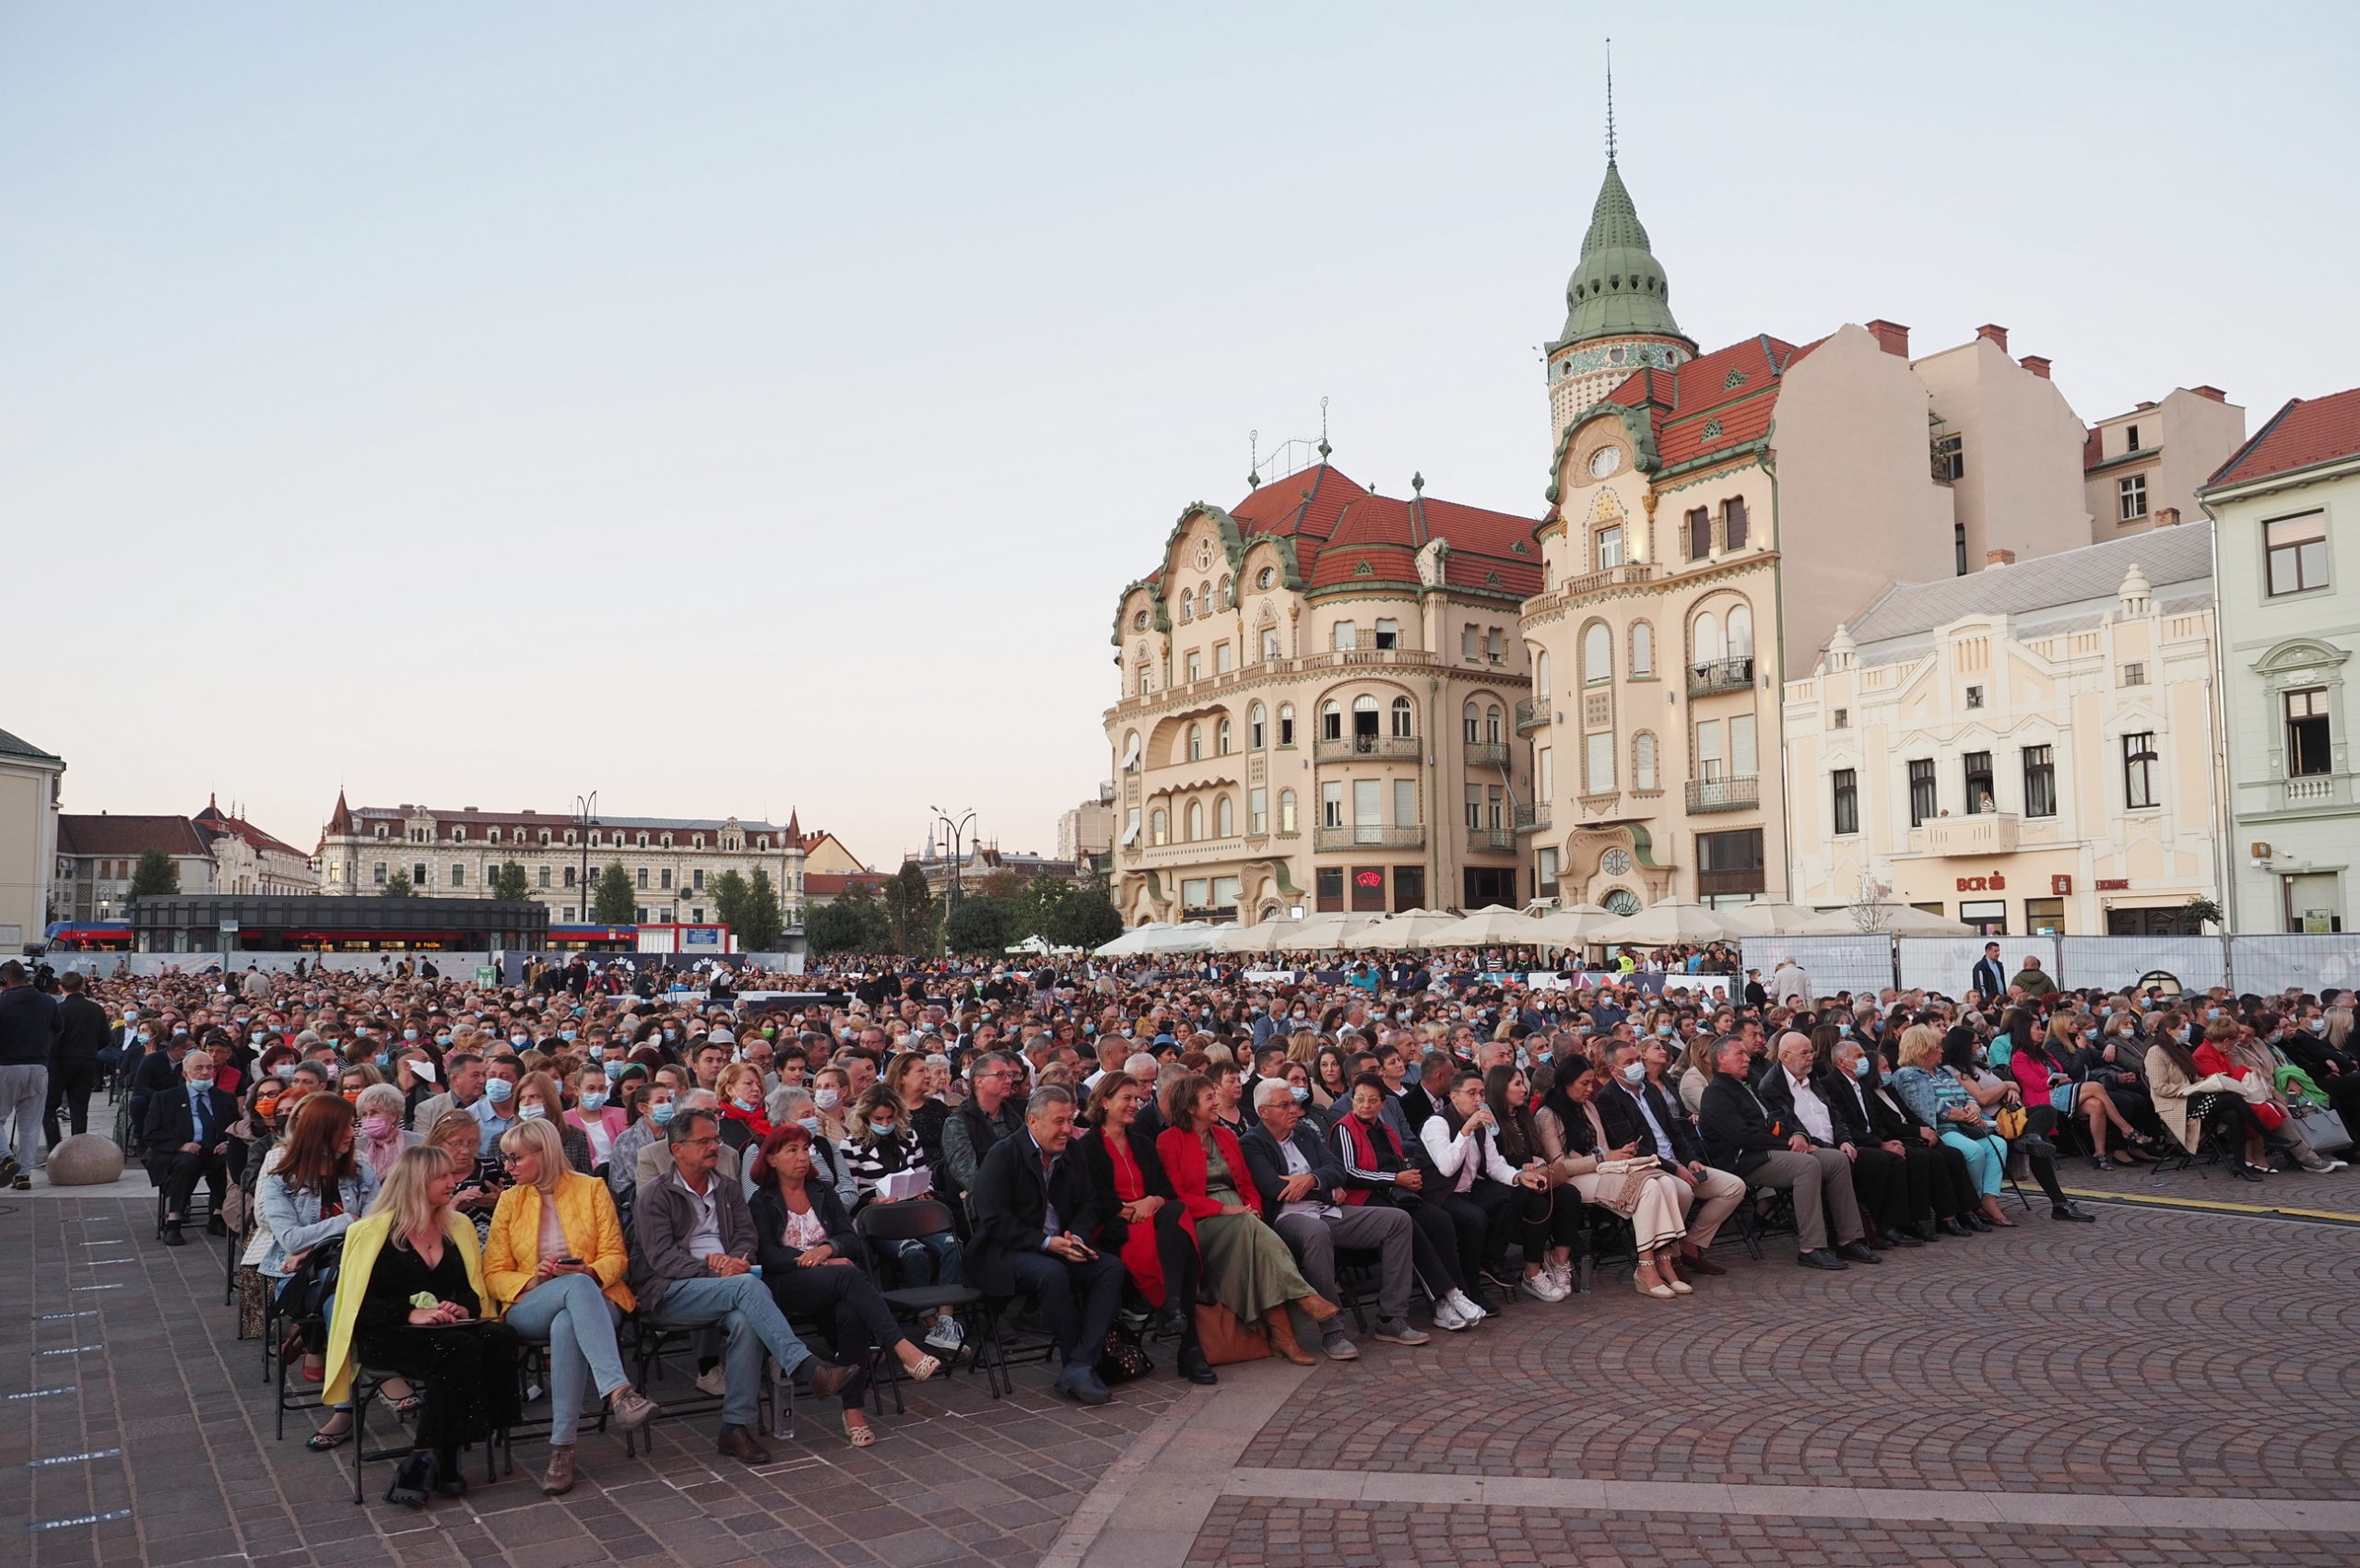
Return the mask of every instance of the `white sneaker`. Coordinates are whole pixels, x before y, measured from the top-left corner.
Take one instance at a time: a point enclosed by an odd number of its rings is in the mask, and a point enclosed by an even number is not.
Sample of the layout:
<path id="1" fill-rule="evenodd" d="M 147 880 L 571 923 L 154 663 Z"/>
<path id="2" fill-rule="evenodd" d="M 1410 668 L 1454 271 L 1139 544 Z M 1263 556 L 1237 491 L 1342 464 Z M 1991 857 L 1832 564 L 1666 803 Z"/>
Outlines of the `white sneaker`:
<path id="1" fill-rule="evenodd" d="M 695 1386 L 702 1392 L 713 1397 L 725 1397 L 728 1392 L 725 1364 L 717 1363 L 695 1380 Z"/>
<path id="2" fill-rule="evenodd" d="M 1493 1315 L 1460 1291 L 1455 1289 L 1447 1293 L 1446 1301 L 1453 1307 L 1468 1326 L 1473 1326 Z"/>
<path id="3" fill-rule="evenodd" d="M 1518 1288 L 1524 1293 L 1544 1303 L 1553 1303 L 1564 1301 L 1564 1293 L 1557 1288 L 1549 1273 L 1543 1272 L 1526 1276 Z"/>
<path id="4" fill-rule="evenodd" d="M 1435 1301 L 1433 1304 L 1431 1315 L 1434 1326 L 1437 1328 L 1446 1331 L 1461 1331 L 1471 1326 L 1450 1303 L 1446 1297 Z"/>
<path id="5" fill-rule="evenodd" d="M 1545 1266 L 1548 1276 L 1557 1291 L 1560 1301 L 1565 1299 L 1575 1293 L 1571 1262 Z"/>
<path id="6" fill-rule="evenodd" d="M 963 1330 L 955 1317 L 945 1317 L 936 1321 L 924 1337 L 924 1343 L 929 1347 L 951 1352 L 959 1351 L 964 1345 Z"/>

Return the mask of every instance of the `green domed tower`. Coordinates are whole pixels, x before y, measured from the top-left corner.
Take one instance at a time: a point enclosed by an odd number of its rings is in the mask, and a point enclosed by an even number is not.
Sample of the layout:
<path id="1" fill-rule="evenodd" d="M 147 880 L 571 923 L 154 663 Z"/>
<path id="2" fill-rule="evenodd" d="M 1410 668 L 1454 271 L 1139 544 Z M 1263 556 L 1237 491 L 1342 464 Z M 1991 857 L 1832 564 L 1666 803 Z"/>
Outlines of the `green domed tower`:
<path id="1" fill-rule="evenodd" d="M 1552 442 L 1571 423 L 1634 371 L 1647 367 L 1672 369 L 1696 356 L 1696 345 L 1681 332 L 1668 302 L 1668 284 L 1611 153 L 1579 258 L 1566 287 L 1567 315 L 1562 333 L 1547 348 Z"/>

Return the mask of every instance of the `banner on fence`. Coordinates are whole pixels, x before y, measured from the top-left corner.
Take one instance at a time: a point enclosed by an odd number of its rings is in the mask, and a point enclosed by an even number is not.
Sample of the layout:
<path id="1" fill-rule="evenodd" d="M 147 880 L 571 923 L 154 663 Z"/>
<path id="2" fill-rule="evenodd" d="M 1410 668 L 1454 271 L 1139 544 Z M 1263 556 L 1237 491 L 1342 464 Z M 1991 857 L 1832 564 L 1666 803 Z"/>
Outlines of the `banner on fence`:
<path id="1" fill-rule="evenodd" d="M 2267 996 L 2297 988 L 2316 994 L 2328 990 L 2360 991 L 2360 934 L 2239 936 L 2228 937 L 2230 983 L 2238 992 Z"/>
<path id="2" fill-rule="evenodd" d="M 2059 938 L 2051 937 L 1910 937 L 1897 939 L 1900 984 L 1904 989 L 1925 989 L 1956 999 L 1971 989 L 1974 965 L 1982 958 L 1985 943 L 1995 940 L 2000 944 L 2000 962 L 2005 977 L 2011 980 L 2023 970 L 2025 957 L 2037 957 L 2042 967 L 2059 986 L 2081 984 L 2061 975 Z"/>
<path id="3" fill-rule="evenodd" d="M 1765 986 L 1780 961 L 1790 957 L 1805 971 L 1816 997 L 1832 996 L 1840 991 L 1875 995 L 1894 984 L 1893 938 L 1883 933 L 1819 937 L 1805 936 L 1748 937 L 1741 941 L 1744 966 L 1761 971 Z"/>
<path id="4" fill-rule="evenodd" d="M 2184 992 L 2199 993 L 2227 983 L 2227 952 L 2222 937 L 2154 936 L 2138 937 L 2068 937 L 2061 938 L 2061 984 L 2075 989 L 2096 986 L 2117 990 L 2135 985 L 2150 973 L 2164 973 L 2177 980 Z"/>

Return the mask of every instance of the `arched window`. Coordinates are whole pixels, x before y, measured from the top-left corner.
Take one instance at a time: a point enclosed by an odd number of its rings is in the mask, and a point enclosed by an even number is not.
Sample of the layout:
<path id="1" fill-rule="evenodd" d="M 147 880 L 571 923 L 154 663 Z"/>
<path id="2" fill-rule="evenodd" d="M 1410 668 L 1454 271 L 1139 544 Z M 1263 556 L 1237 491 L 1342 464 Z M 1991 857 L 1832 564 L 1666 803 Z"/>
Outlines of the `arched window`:
<path id="1" fill-rule="evenodd" d="M 1321 738 L 1327 740 L 1339 740 L 1342 737 L 1342 724 L 1341 710 L 1339 703 L 1331 700 L 1324 703 L 1321 710 Z"/>
<path id="2" fill-rule="evenodd" d="M 1216 747 L 1218 755 L 1229 755 L 1233 749 L 1233 725 L 1230 720 L 1225 717 L 1217 722 L 1216 732 Z"/>
<path id="3" fill-rule="evenodd" d="M 1536 697 L 1545 701 L 1552 689 L 1551 684 L 1552 665 L 1550 655 L 1544 649 L 1534 654 L 1534 689 Z"/>
<path id="4" fill-rule="evenodd" d="M 1378 700 L 1373 695 L 1363 694 L 1355 698 L 1353 705 L 1352 734 L 1359 749 L 1364 752 L 1375 751 L 1374 743 L 1378 736 L 1380 723 Z"/>
<path id="5" fill-rule="evenodd" d="M 1391 705 L 1391 733 L 1395 738 L 1410 738 L 1415 734 L 1413 707 L 1410 699 L 1406 696 L 1395 698 Z"/>
<path id="6" fill-rule="evenodd" d="M 1137 772 L 1140 763 L 1140 737 L 1137 730 L 1126 731 L 1121 756 L 1120 768 L 1126 772 Z M 693 847 L 700 850 L 703 847 L 702 835 L 697 835 Z"/>
<path id="7" fill-rule="evenodd" d="M 1479 743 L 1481 737 L 1480 722 L 1480 712 L 1477 704 L 1469 701 L 1463 709 L 1464 744 L 1472 745 Z"/>
<path id="8" fill-rule="evenodd" d="M 1215 838 L 1225 838 L 1234 835 L 1233 806 L 1232 797 L 1225 794 L 1217 797 L 1215 808 Z"/>
<path id="9" fill-rule="evenodd" d="M 1203 732 L 1201 724 L 1191 723 L 1187 727 L 1186 734 L 1186 760 L 1192 762 L 1201 760 L 1203 754 Z"/>
<path id="10" fill-rule="evenodd" d="M 1751 658 L 1753 650 L 1750 607 L 1742 602 L 1731 606 L 1727 612 L 1727 656 L 1731 659 Z"/>
<path id="11" fill-rule="evenodd" d="M 1221 607 L 1225 610 L 1233 607 L 1235 600 L 1233 580 L 1228 575 L 1221 579 L 1219 603 Z"/>
<path id="12" fill-rule="evenodd" d="M 455 824 L 452 827 L 450 836 L 453 842 L 460 842 L 465 840 L 466 831 L 464 824 Z"/>
<path id="13" fill-rule="evenodd" d="M 1485 744 L 1499 745 L 1504 741 L 1503 711 L 1495 705 L 1486 707 L 1484 717 L 1485 735 Z"/>
<path id="14" fill-rule="evenodd" d="M 1190 801 L 1186 808 L 1186 840 L 1191 843 L 1204 839 L 1204 810 L 1201 801 Z"/>
<path id="15" fill-rule="evenodd" d="M 1726 656 L 1718 620 L 1714 612 L 1707 610 L 1697 615 L 1693 627 L 1692 666 L 1699 668 L 1717 663 Z"/>
<path id="16" fill-rule="evenodd" d="M 1265 749 L 1267 740 L 1266 710 L 1263 704 L 1257 701 L 1250 705 L 1247 721 L 1248 739 L 1248 749 L 1254 750 Z"/>
<path id="17" fill-rule="evenodd" d="M 1642 731 L 1634 737 L 1634 788 L 1644 793 L 1658 790 L 1658 743 L 1655 734 Z"/>
<path id="18" fill-rule="evenodd" d="M 1280 790 L 1279 800 L 1279 821 L 1278 831 L 1282 834 L 1292 834 L 1296 832 L 1296 793 L 1292 789 Z"/>
<path id="19" fill-rule="evenodd" d="M 1603 622 L 1594 622 L 1585 631 L 1583 645 L 1583 678 L 1586 684 L 1592 685 L 1611 681 L 1613 675 L 1611 651 L 1612 637 L 1609 628 Z"/>
<path id="20" fill-rule="evenodd" d="M 1194 619 L 1195 601 L 1193 590 L 1184 589 L 1181 597 L 1180 611 L 1180 619 L 1185 622 Z"/>
<path id="21" fill-rule="evenodd" d="M 1296 744 L 1294 713 L 1292 703 L 1282 703 L 1278 710 L 1278 733 L 1276 744 L 1283 748 L 1291 748 Z"/>
<path id="22" fill-rule="evenodd" d="M 1169 842 L 1169 815 L 1164 808 L 1157 808 L 1152 811 L 1150 819 L 1151 841 L 1154 845 L 1163 845 Z"/>
<path id="23" fill-rule="evenodd" d="M 1650 623 L 1643 620 L 1634 622 L 1631 630 L 1630 672 L 1634 678 L 1647 678 L 1653 675 L 1652 627 Z"/>

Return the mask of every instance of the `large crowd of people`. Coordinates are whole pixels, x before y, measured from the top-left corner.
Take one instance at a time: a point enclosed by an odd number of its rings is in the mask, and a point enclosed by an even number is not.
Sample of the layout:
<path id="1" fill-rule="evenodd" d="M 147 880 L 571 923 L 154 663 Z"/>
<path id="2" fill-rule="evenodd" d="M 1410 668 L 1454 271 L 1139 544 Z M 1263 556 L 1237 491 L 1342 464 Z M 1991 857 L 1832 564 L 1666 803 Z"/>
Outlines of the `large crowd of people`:
<path id="1" fill-rule="evenodd" d="M 577 961 L 537 966 L 514 988 L 412 971 L 65 975 L 53 989 L 0 962 L 0 1113 L 14 1119 L 3 1179 L 25 1188 L 50 1146 L 104 1116 L 159 1190 L 159 1244 L 187 1245 L 198 1226 L 235 1252 L 295 1377 L 319 1387 L 318 1450 L 352 1440 L 356 1383 L 365 1375 L 415 1432 L 389 1496 L 417 1505 L 461 1491 L 459 1451 L 520 1421 L 524 1348 L 542 1348 L 550 1410 L 544 1491 L 567 1491 L 587 1409 L 623 1434 L 673 1415 L 660 1402 L 718 1401 L 718 1452 L 751 1465 L 769 1461 L 760 1410 L 776 1378 L 840 1409 L 845 1443 L 875 1444 L 865 1395 L 876 1376 L 922 1382 L 1013 1341 L 1043 1348 L 1056 1395 L 1096 1405 L 1156 1351 L 1196 1384 L 1244 1356 L 1351 1362 L 1368 1338 L 1402 1354 L 1513 1312 L 1562 1310 L 1613 1274 L 1655 1303 L 1743 1286 L 1752 1252 L 1716 1242 L 1791 1230 L 1769 1253 L 1821 1271 L 1882 1265 L 2047 1216 L 2093 1221 L 2060 1185 L 2059 1164 L 2206 1157 L 2258 1183 L 2275 1168 L 2341 1169 L 2308 1136 L 2360 1114 L 2360 1055 L 2350 993 L 2268 996 L 2060 987 L 2032 965 L 2009 973 L 1995 942 L 1958 992 L 1821 993 L 1796 964 L 1737 982 L 1729 956 L 1550 987 L 1477 960 L 1383 954 L 1339 971 L 1254 972 L 1225 957 L 1017 964 L 853 959 L 814 974 L 697 982 Z M 668 1390 L 634 1386 L 634 1338 L 678 1331 L 684 1364 Z"/>

